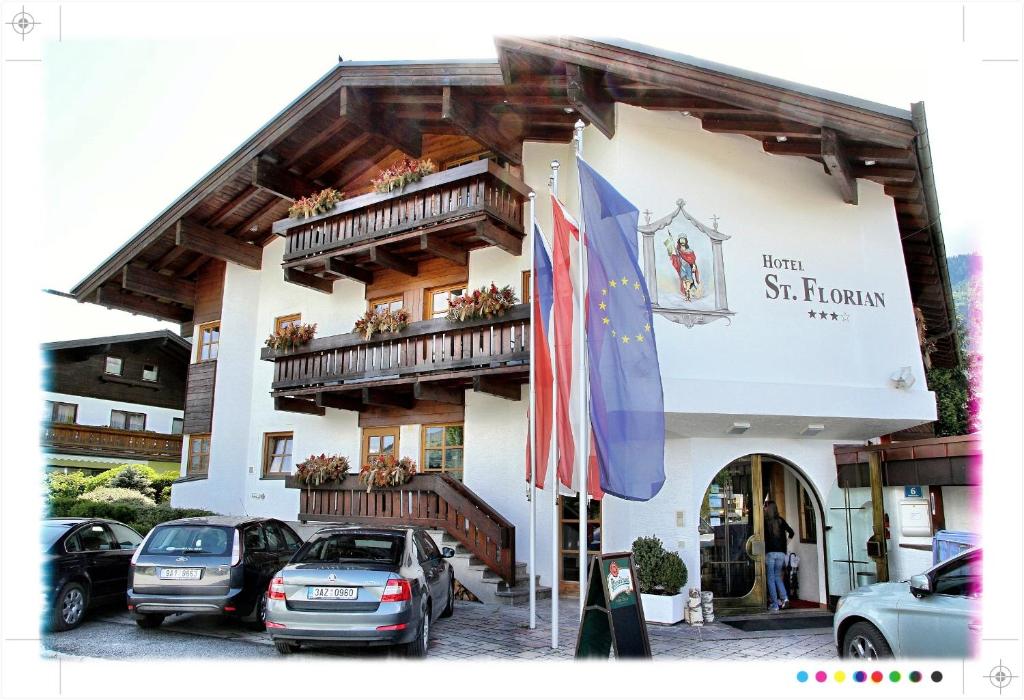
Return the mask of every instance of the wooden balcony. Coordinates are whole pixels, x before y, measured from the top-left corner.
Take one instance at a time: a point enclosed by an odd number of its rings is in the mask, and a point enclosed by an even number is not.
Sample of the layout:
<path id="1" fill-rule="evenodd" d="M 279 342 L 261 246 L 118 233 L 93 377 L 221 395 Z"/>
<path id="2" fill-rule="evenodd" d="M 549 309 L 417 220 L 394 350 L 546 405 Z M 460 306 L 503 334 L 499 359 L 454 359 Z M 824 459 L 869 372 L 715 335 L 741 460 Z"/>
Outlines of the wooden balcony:
<path id="1" fill-rule="evenodd" d="M 79 455 L 110 457 L 122 457 L 127 459 L 173 461 L 180 461 L 182 448 L 182 436 L 152 432 L 123 430 L 100 426 L 56 423 L 47 423 L 43 425 L 41 444 L 44 449 Z"/>
<path id="2" fill-rule="evenodd" d="M 466 388 L 519 401 L 520 385 L 528 381 L 530 316 L 528 304 L 519 304 L 500 317 L 455 323 L 440 319 L 412 323 L 400 333 L 377 335 L 368 341 L 356 332 L 319 338 L 294 351 L 277 352 L 264 347 L 261 358 L 275 363 L 272 392 L 277 410 L 323 414 L 326 407 L 360 411 L 369 406 L 393 406 L 410 408 L 419 398 L 462 405 Z"/>
<path id="3" fill-rule="evenodd" d="M 298 519 L 302 521 L 327 521 L 356 524 L 419 526 L 432 529 L 442 529 L 462 544 L 511 586 L 515 586 L 515 526 L 463 484 L 442 473 L 423 473 L 415 475 L 407 484 L 394 487 L 376 487 L 369 493 L 355 475 L 346 476 L 343 480 L 310 487 L 289 477 L 286 482 L 287 487 L 301 489 Z"/>
<path id="4" fill-rule="evenodd" d="M 481 160 L 430 175 L 398 192 L 365 194 L 338 203 L 329 213 L 303 219 L 284 219 L 273 224 L 273 232 L 286 237 L 283 265 L 287 281 L 328 293 L 332 291 L 334 280 L 345 277 L 369 284 L 378 270 L 391 269 L 409 276 L 417 276 L 420 261 L 435 257 L 444 257 L 462 265 L 467 265 L 469 249 L 493 245 L 520 256 L 524 234 L 524 206 L 531 191 L 522 181 L 491 161 Z"/>

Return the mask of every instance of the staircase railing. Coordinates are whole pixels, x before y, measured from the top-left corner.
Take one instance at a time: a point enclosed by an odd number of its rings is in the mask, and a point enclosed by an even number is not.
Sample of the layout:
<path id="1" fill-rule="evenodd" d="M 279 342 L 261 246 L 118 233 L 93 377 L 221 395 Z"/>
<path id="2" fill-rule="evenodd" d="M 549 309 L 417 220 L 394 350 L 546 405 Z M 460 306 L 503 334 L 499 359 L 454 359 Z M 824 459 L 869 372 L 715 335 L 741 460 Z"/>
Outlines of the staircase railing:
<path id="1" fill-rule="evenodd" d="M 300 490 L 299 521 L 324 521 L 358 524 L 418 526 L 433 529 L 442 529 L 464 546 L 510 586 L 515 586 L 516 557 L 515 552 L 515 526 L 465 485 L 444 473 L 419 473 L 404 485 L 389 487 L 375 487 L 369 493 L 355 475 L 346 476 L 341 481 L 309 486 L 291 477 L 287 479 L 286 486 Z"/>

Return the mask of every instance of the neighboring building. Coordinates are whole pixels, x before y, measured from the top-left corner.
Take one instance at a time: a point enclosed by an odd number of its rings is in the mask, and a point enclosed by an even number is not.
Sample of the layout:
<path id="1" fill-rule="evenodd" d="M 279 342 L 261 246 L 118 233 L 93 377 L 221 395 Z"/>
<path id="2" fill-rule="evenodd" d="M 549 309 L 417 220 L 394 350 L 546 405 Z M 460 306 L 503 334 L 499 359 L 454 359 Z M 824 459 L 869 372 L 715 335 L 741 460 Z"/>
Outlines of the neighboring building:
<path id="1" fill-rule="evenodd" d="M 44 359 L 42 451 L 47 471 L 78 471 L 96 473 L 124 463 L 142 463 L 162 471 L 180 466 L 185 400 L 185 384 L 191 348 L 189 341 L 169 331 L 143 333 L 47 343 L 42 346 Z"/>
<path id="2" fill-rule="evenodd" d="M 574 121 L 586 119 L 585 158 L 645 213 L 638 233 L 649 287 L 656 302 L 655 326 L 665 393 L 667 482 L 660 494 L 646 504 L 609 499 L 588 509 L 594 549 L 627 550 L 636 536 L 655 534 L 685 559 L 690 585 L 712 590 L 724 608 L 764 606 L 760 503 L 770 495 L 798 531 L 800 598 L 820 605 L 847 590 L 860 572 L 883 576 L 908 551 L 885 543 L 870 508 L 829 509 L 862 483 L 839 483 L 835 445 L 858 444 L 934 420 L 936 399 L 926 386 L 914 307 L 926 318 L 933 366 L 954 366 L 959 359 L 922 103 L 906 111 L 645 47 L 577 39 L 499 39 L 497 61 L 340 63 L 170 206 L 72 291 L 79 299 L 182 323 L 195 339 L 184 425 L 189 441 L 173 505 L 292 518 L 420 522 L 449 532 L 504 580 L 522 579 L 514 564 L 528 550 L 528 491 L 524 480 L 529 314 L 525 305 L 486 323 L 452 324 L 442 319 L 449 299 L 491 281 L 527 292 L 530 236 L 524 214 L 528 192 L 536 191 L 538 224 L 551 233 L 550 162 L 560 160 L 559 195 L 572 211 L 578 208 L 571 140 Z M 360 488 L 300 489 L 284 477 L 308 454 L 339 453 L 355 464 L 381 451 L 412 457 L 425 473 L 399 495 Z M 538 563 L 542 583 L 570 588 L 577 582 L 579 508 L 571 497 L 561 500 L 561 565 L 551 570 L 551 510 L 546 496 L 539 510 Z M 440 171 L 398 193 L 373 194 L 370 179 L 405 156 L 432 158 Z M 367 341 L 350 332 L 357 317 L 374 306 L 405 307 L 414 320 L 404 332 Z M 331 213 L 303 220 L 286 219 L 290 201 L 329 186 L 349 194 Z M 318 325 L 318 338 L 297 351 L 276 353 L 262 347 L 268 333 L 297 320 Z M 680 250 L 695 257 L 700 279 L 681 287 Z M 855 533 L 882 539 L 869 558 L 849 549 Z M 946 520 L 967 523 L 969 498 L 946 506 Z M 882 502 L 884 485 L 875 468 L 867 502 Z"/>

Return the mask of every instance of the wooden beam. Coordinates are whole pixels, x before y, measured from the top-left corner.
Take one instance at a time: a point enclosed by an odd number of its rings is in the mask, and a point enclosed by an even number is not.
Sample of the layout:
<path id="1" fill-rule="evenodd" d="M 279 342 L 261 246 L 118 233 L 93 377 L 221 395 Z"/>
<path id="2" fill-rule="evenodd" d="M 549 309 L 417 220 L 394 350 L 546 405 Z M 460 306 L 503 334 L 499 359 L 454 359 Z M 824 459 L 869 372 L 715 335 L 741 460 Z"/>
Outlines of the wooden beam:
<path id="1" fill-rule="evenodd" d="M 286 397 L 274 397 L 274 409 L 278 411 L 283 411 L 323 416 L 326 412 L 324 408 L 318 405 L 313 401 L 305 399 Z"/>
<path id="2" fill-rule="evenodd" d="M 127 290 L 154 297 L 174 301 L 190 308 L 194 305 L 196 293 L 195 283 L 180 279 L 136 266 L 129 265 L 122 271 L 122 287 Z"/>
<path id="3" fill-rule="evenodd" d="M 892 183 L 909 184 L 914 182 L 917 177 L 915 170 L 908 168 L 904 169 L 887 167 L 871 166 L 861 166 L 853 166 L 853 173 L 857 177 L 873 180 L 885 185 Z"/>
<path id="4" fill-rule="evenodd" d="M 418 267 L 417 263 L 385 250 L 378 246 L 369 249 L 369 258 L 371 262 L 381 265 L 383 267 L 394 270 L 406 276 L 415 277 L 418 272 Z"/>
<path id="5" fill-rule="evenodd" d="M 282 168 L 276 166 L 263 158 L 258 157 L 251 160 L 251 181 L 253 186 L 269 192 L 279 197 L 292 201 L 315 193 L 322 189 L 313 182 Z"/>
<path id="6" fill-rule="evenodd" d="M 422 153 L 422 134 L 417 126 L 407 121 L 403 122 L 391 118 L 385 113 L 374 113 L 372 106 L 365 92 L 357 88 L 342 86 L 340 90 L 340 109 L 339 116 L 367 131 L 377 135 L 408 156 L 418 159 Z"/>
<path id="7" fill-rule="evenodd" d="M 244 191 L 229 201 L 212 215 L 204 221 L 204 225 L 208 227 L 215 228 L 240 208 L 244 206 L 257 194 L 262 190 L 254 185 L 248 185 Z"/>
<path id="8" fill-rule="evenodd" d="M 323 392 L 315 394 L 315 405 L 322 408 L 332 408 L 341 410 L 360 411 L 366 408 L 360 399 L 353 396 L 344 395 L 336 393 L 328 393 Z"/>
<path id="9" fill-rule="evenodd" d="M 284 280 L 291 283 L 328 294 L 333 293 L 333 280 L 322 278 L 300 270 L 296 268 L 284 268 Z"/>
<path id="10" fill-rule="evenodd" d="M 452 261 L 459 265 L 464 266 L 468 265 L 468 252 L 464 249 L 449 243 L 436 236 L 432 236 L 428 234 L 422 234 L 420 237 L 420 249 L 434 254 Z"/>
<path id="11" fill-rule="evenodd" d="M 170 269 L 170 265 L 179 257 L 187 251 L 182 247 L 175 245 L 151 266 L 152 270 L 159 271 Z"/>
<path id="12" fill-rule="evenodd" d="M 311 178 L 317 178 L 332 170 L 345 160 L 364 146 L 371 138 L 371 134 L 366 133 L 362 133 L 349 141 L 325 161 L 308 173 Z"/>
<path id="13" fill-rule="evenodd" d="M 404 395 L 377 388 L 364 388 L 362 391 L 362 402 L 368 406 L 397 407 L 411 409 L 414 403 L 413 397 L 409 395 Z"/>
<path id="14" fill-rule="evenodd" d="M 769 136 L 808 137 L 816 137 L 820 135 L 819 128 L 794 122 L 766 119 L 736 119 L 704 118 L 702 122 L 702 128 L 708 131 L 716 133 L 735 133 L 748 135 L 756 137 Z"/>
<path id="15" fill-rule="evenodd" d="M 858 193 L 856 179 L 853 175 L 850 162 L 837 132 L 824 127 L 821 131 L 821 156 L 829 173 L 837 182 L 843 202 L 854 205 L 858 204 Z"/>
<path id="16" fill-rule="evenodd" d="M 614 135 L 615 129 L 615 113 L 614 100 L 602 86 L 602 75 L 598 71 L 568 62 L 565 67 L 567 83 L 566 89 L 569 102 L 583 118 L 592 124 L 610 140 Z"/>
<path id="17" fill-rule="evenodd" d="M 513 383 L 503 381 L 487 376 L 479 375 L 474 377 L 473 388 L 474 392 L 485 393 L 509 400 L 516 401 L 521 400 L 521 392 L 520 385 Z"/>
<path id="18" fill-rule="evenodd" d="M 521 255 L 522 249 L 522 239 L 496 226 L 488 220 L 477 222 L 476 229 L 476 237 L 509 253 L 516 256 Z"/>
<path id="19" fill-rule="evenodd" d="M 416 382 L 413 386 L 413 397 L 417 400 L 427 400 L 456 405 L 464 405 L 465 399 L 465 391 L 448 388 L 436 382 Z"/>
<path id="20" fill-rule="evenodd" d="M 446 85 L 442 90 L 441 119 L 456 126 L 464 133 L 505 160 L 518 165 L 522 163 L 522 120 L 516 114 L 513 124 L 501 124 L 484 110 L 477 107 L 472 98 L 458 92 Z"/>
<path id="21" fill-rule="evenodd" d="M 261 269 L 263 251 L 261 247 L 242 242 L 228 235 L 182 219 L 176 223 L 175 234 L 175 241 L 177 245 L 196 252 L 256 270 Z"/>
<path id="22" fill-rule="evenodd" d="M 95 293 L 95 303 L 107 307 L 178 323 L 183 323 L 191 321 L 193 316 L 192 311 L 176 305 L 158 301 L 149 297 L 136 295 L 109 287 L 100 287 Z"/>
<path id="23" fill-rule="evenodd" d="M 334 257 L 326 260 L 325 264 L 326 272 L 337 276 L 351 279 L 366 284 L 372 284 L 374 277 L 374 273 L 349 262 L 340 257 Z"/>

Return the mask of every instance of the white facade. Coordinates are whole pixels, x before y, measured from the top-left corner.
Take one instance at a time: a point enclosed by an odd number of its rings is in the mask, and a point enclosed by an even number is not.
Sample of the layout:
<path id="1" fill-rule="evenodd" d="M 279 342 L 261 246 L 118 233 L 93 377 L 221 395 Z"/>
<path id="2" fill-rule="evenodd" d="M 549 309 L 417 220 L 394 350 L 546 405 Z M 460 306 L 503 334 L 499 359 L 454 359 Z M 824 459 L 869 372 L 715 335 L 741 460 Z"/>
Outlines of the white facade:
<path id="1" fill-rule="evenodd" d="M 812 160 L 770 156 L 751 138 L 704 132 L 697 119 L 617 104 L 616 136 L 610 142 L 591 127 L 585 131 L 585 158 L 637 206 L 657 218 L 669 213 L 681 198 L 692 216 L 709 226 L 717 215 L 719 230 L 731 237 L 722 246 L 731 317 L 689 328 L 656 314 L 655 327 L 665 394 L 667 479 L 662 492 L 646 504 L 608 498 L 603 507 L 603 547 L 608 551 L 628 549 L 636 536 L 654 534 L 682 556 L 690 573 L 689 586 L 699 585 L 698 513 L 705 490 L 715 474 L 735 458 L 754 453 L 772 454 L 796 466 L 821 504 L 836 481 L 835 442 L 861 441 L 935 419 L 935 397 L 926 387 L 894 206 L 879 185 L 859 179 L 859 206 L 844 205 L 831 178 Z M 273 364 L 259 360 L 260 349 L 277 316 L 301 312 L 303 321 L 318 323 L 318 337 L 348 332 L 366 307 L 363 284 L 339 279 L 330 296 L 282 281 L 282 239 L 265 246 L 260 272 L 227 263 L 208 478 L 175 485 L 172 505 L 295 519 L 299 494 L 279 481 L 260 479 L 264 432 L 293 431 L 295 462 L 312 453 L 339 453 L 358 463 L 361 440 L 355 412 L 328 410 L 325 417 L 274 411 L 270 392 Z M 528 505 L 524 473 L 527 390 L 520 402 L 466 392 L 464 482 L 517 526 L 517 552 L 523 561 L 528 550 Z M 569 145 L 527 143 L 524 147 L 524 179 L 537 193 L 537 219 L 546 233 L 552 230 L 547 188 L 551 160 L 560 160 L 560 195 L 572 212 L 578 210 L 575 174 Z M 493 282 L 518 288 L 529 256 L 514 257 L 494 247 L 470 253 L 469 287 Z M 824 602 L 826 591 L 823 530 L 816 545 L 795 545 L 802 556 L 801 595 Z M 551 585 L 550 496 L 543 494 L 538 507 L 538 563 L 543 584 Z M 420 425 L 406 425 L 401 430 L 400 453 L 420 461 Z M 907 389 L 896 389 L 889 377 L 906 366 L 916 381 Z M 796 473 L 787 482 L 787 502 L 796 502 Z M 766 258 L 793 262 L 788 270 L 765 266 Z M 750 423 L 742 437 L 729 434 L 734 423 Z M 853 291 L 835 303 L 829 289 Z M 772 292 L 789 283 L 791 299 Z M 809 425 L 822 426 L 812 437 L 804 434 Z M 873 304 L 852 303 L 867 296 Z"/>
<path id="2" fill-rule="evenodd" d="M 43 401 L 63 402 L 77 405 L 77 423 L 81 425 L 100 426 L 110 427 L 111 411 L 115 410 L 146 414 L 145 430 L 166 434 L 172 434 L 174 418 L 183 419 L 183 411 L 155 406 L 44 391 Z"/>

